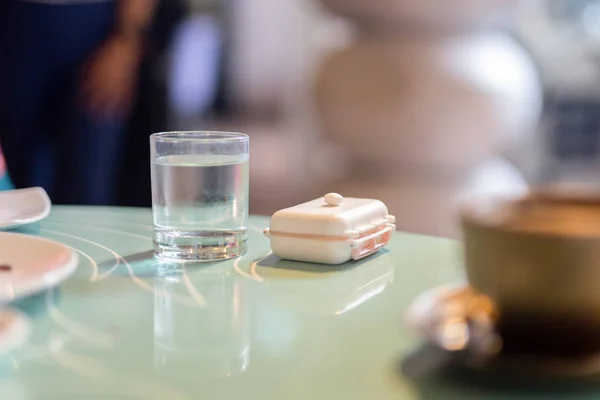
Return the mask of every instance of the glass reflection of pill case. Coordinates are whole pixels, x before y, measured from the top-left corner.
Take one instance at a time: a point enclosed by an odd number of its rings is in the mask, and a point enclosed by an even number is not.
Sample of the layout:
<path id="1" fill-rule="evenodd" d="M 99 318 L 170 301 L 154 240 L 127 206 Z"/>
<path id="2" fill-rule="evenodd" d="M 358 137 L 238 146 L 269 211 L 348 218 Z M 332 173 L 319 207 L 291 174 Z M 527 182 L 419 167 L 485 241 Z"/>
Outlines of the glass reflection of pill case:
<path id="1" fill-rule="evenodd" d="M 376 252 L 387 245 L 395 228 L 395 216 L 389 215 L 386 205 L 377 199 L 345 198 L 332 192 L 323 197 L 292 207 L 278 211 L 271 217 L 270 226 L 263 232 L 270 239 L 272 252 L 283 259 L 326 264 L 341 264 L 352 259 L 358 260 Z"/>
<path id="2" fill-rule="evenodd" d="M 275 299 L 274 303 L 313 314 L 328 315 L 340 315 L 354 309 L 383 292 L 390 283 L 394 281 L 395 272 L 393 263 L 388 254 L 382 252 L 372 257 L 351 263 L 341 268 L 334 266 L 316 266 L 312 269 L 304 264 L 297 265 L 295 261 L 279 260 L 272 264 L 264 266 L 261 260 L 256 265 L 256 272 Z"/>

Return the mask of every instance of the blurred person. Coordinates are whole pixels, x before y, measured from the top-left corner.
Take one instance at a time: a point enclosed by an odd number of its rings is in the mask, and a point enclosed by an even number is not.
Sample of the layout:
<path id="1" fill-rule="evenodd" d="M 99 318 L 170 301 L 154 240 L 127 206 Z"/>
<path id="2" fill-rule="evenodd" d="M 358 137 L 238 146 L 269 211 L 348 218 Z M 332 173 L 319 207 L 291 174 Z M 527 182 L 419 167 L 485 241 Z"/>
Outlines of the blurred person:
<path id="1" fill-rule="evenodd" d="M 55 203 L 70 204 L 113 204 L 118 167 L 123 145 L 122 132 L 134 94 L 135 80 L 144 49 L 146 32 L 156 4 L 154 0 L 1 0 L 0 6 L 0 140 L 11 179 L 17 188 L 40 186 L 45 188 Z"/>
<path id="2" fill-rule="evenodd" d="M 148 30 L 146 41 L 146 53 L 139 67 L 135 91 L 137 95 L 131 107 L 131 113 L 124 132 L 124 155 L 120 168 L 118 183 L 117 206 L 138 206 L 147 207 L 151 206 L 151 189 L 149 139 L 151 133 L 170 130 L 168 114 L 169 104 L 167 96 L 169 82 L 165 70 L 165 61 L 169 56 L 174 34 L 189 11 L 186 0 L 159 0 L 156 6 L 153 19 Z"/>

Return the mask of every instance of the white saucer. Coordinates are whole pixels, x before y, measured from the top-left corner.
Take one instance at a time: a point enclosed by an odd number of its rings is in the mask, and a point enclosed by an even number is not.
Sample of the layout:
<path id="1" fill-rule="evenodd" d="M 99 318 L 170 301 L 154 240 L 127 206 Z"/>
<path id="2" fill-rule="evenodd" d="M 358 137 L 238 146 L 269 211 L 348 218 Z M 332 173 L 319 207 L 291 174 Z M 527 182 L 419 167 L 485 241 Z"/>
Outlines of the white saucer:
<path id="1" fill-rule="evenodd" d="M 413 300 L 406 313 L 407 324 L 416 334 L 431 344 L 451 352 L 462 351 L 477 346 L 477 352 L 494 354 L 499 351 L 497 339 L 494 328 L 494 307 L 487 298 L 476 293 L 464 281 L 445 285 L 426 291 Z"/>
<path id="2" fill-rule="evenodd" d="M 6 232 L 0 232 L 0 305 L 14 300 L 49 288 L 68 278 L 76 269 L 78 261 L 76 253 L 67 246 L 51 240 L 32 236 Z"/>
<path id="3" fill-rule="evenodd" d="M 47 194 L 43 188 L 39 187 L 22 189 L 0 192 L 0 229 L 6 229 L 39 221 L 49 215 L 51 207 L 51 202 Z"/>
<path id="4" fill-rule="evenodd" d="M 422 293 L 410 305 L 406 314 L 408 326 L 430 347 L 443 351 L 457 364 L 478 370 L 491 369 L 517 375 L 563 378 L 592 378 L 596 381 L 600 381 L 600 354 L 595 353 L 569 358 L 550 356 L 552 355 L 518 354 L 504 351 L 504 346 L 501 335 L 496 330 L 496 311 L 489 299 L 477 293 L 464 281 L 435 288 Z M 540 331 L 540 335 L 545 335 L 544 331 Z"/>

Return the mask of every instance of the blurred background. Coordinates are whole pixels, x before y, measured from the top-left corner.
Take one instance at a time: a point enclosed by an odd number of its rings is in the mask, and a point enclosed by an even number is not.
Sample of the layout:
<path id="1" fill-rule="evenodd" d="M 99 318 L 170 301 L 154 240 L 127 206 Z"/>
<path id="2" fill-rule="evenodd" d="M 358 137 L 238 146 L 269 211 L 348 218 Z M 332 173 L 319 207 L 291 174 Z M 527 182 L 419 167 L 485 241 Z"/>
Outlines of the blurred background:
<path id="1" fill-rule="evenodd" d="M 527 185 L 567 183 L 597 187 L 600 165 L 600 0 L 161 0 L 151 25 L 155 51 L 140 64 L 135 101 L 125 131 L 124 154 L 117 181 L 117 205 L 150 206 L 148 134 L 165 130 L 224 130 L 248 133 L 251 137 L 251 213 L 268 215 L 280 209 L 335 191 L 347 196 L 376 197 L 385 202 L 402 230 L 453 237 L 456 233 L 454 212 L 457 196 L 475 191 L 521 190 Z"/>

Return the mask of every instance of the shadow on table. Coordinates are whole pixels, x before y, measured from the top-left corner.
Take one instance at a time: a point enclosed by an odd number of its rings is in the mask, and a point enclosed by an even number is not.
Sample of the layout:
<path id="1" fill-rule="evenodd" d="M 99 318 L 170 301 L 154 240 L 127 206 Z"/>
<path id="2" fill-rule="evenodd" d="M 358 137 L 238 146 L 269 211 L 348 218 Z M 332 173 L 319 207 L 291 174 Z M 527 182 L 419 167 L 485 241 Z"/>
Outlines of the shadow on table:
<path id="1" fill-rule="evenodd" d="M 186 270 L 189 272 L 194 269 L 202 269 L 211 267 L 232 260 L 221 260 L 212 262 L 176 261 L 171 261 L 155 257 L 153 250 L 145 251 L 125 256 L 118 260 L 118 264 L 115 268 L 116 261 L 114 259 L 105 261 L 98 264 L 98 269 L 100 273 L 109 273 L 118 276 L 125 276 L 129 277 L 132 273 L 137 277 L 146 278 L 153 278 L 168 272 L 176 272 Z"/>
<path id="2" fill-rule="evenodd" d="M 109 273 L 116 276 L 130 276 L 132 273 L 139 277 L 156 277 L 160 261 L 154 257 L 154 252 L 151 250 L 140 252 L 124 256 L 120 259 L 116 260 L 113 259 L 102 262 L 98 264 L 98 269 L 100 273 Z"/>
<path id="3" fill-rule="evenodd" d="M 271 253 L 259 261 L 258 260 L 257 266 L 269 268 L 273 268 L 282 269 L 305 272 L 320 273 L 338 272 L 353 269 L 372 262 L 390 251 L 386 249 L 382 249 L 375 254 L 359 260 L 352 260 L 340 265 L 332 265 L 313 263 L 300 262 L 282 259 Z"/>
<path id="4" fill-rule="evenodd" d="M 600 378 L 563 379 L 535 377 L 513 371 L 501 370 L 490 368 L 477 369 L 457 364 L 450 354 L 432 346 L 424 346 L 398 363 L 398 372 L 406 379 L 410 380 L 416 387 L 420 398 L 428 400 L 465 399 L 576 399 L 593 399 L 600 398 Z"/>
<path id="5" fill-rule="evenodd" d="M 41 232 L 41 227 L 39 222 L 35 222 L 37 223 L 33 223 L 25 225 L 14 227 L 7 230 L 8 232 L 24 234 L 39 236 Z"/>
<path id="6" fill-rule="evenodd" d="M 61 299 L 61 291 L 57 286 L 39 293 L 23 298 L 11 303 L 8 307 L 15 309 L 25 314 L 31 318 L 34 318 L 47 312 L 47 299 L 50 291 L 54 291 L 52 294 L 52 304 L 55 305 L 59 303 Z"/>

